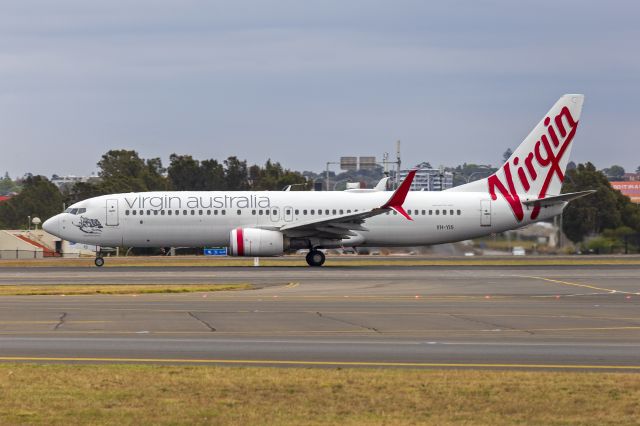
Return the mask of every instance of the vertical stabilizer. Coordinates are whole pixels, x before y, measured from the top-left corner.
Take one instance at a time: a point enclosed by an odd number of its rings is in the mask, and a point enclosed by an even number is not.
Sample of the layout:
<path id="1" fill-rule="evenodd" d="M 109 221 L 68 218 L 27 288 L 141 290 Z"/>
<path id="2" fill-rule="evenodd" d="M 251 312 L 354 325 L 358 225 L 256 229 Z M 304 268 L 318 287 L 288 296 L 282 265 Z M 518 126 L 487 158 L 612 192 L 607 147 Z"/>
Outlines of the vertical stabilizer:
<path id="1" fill-rule="evenodd" d="M 473 192 L 488 192 L 493 200 L 503 198 L 509 203 L 518 221 L 524 218 L 524 211 L 521 201 L 542 198 L 551 195 L 559 195 L 573 141 L 578 125 L 585 95 L 577 94 L 566 94 L 559 99 L 513 153 L 507 162 L 499 168 L 497 172 L 485 179 L 450 189 L 450 191 Z M 539 207 L 533 209 L 531 218 L 536 219 L 539 211 Z"/>

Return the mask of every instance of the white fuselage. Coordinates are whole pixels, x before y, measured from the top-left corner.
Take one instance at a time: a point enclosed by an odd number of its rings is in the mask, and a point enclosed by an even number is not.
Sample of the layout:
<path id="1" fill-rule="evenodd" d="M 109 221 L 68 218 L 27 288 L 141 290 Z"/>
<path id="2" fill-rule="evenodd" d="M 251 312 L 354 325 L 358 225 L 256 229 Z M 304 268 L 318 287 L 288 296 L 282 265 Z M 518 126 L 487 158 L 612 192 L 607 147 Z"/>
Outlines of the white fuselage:
<path id="1" fill-rule="evenodd" d="M 48 230 L 62 238 L 75 242 L 105 246 L 159 247 L 182 246 L 229 246 L 230 230 L 241 227 L 248 228 L 277 229 L 286 224 L 324 218 L 375 208 L 381 205 L 389 198 L 390 192 L 298 192 L 196 192 L 186 191 L 115 194 L 97 197 L 80 202 L 48 221 Z M 519 223 L 507 202 L 501 198 L 493 201 L 487 192 L 416 192 L 408 193 L 403 206 L 413 220 L 408 220 L 394 211 L 368 218 L 362 225 L 367 231 L 357 231 L 358 236 L 322 246 L 417 246 L 459 241 L 520 227 L 532 222 L 528 215 Z M 567 203 L 543 208 L 536 220 L 545 220 L 560 213 Z"/>

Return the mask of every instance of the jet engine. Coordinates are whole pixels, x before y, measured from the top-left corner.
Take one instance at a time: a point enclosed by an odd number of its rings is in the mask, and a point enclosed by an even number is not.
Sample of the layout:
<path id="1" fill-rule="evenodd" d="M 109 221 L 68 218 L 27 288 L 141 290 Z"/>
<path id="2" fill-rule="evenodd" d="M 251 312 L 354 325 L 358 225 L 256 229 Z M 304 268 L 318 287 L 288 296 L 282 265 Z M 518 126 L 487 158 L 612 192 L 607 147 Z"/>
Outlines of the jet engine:
<path id="1" fill-rule="evenodd" d="M 230 232 L 229 256 L 278 256 L 283 254 L 284 250 L 284 238 L 282 233 L 278 231 L 267 230 L 254 228 L 243 228 L 239 227 Z"/>

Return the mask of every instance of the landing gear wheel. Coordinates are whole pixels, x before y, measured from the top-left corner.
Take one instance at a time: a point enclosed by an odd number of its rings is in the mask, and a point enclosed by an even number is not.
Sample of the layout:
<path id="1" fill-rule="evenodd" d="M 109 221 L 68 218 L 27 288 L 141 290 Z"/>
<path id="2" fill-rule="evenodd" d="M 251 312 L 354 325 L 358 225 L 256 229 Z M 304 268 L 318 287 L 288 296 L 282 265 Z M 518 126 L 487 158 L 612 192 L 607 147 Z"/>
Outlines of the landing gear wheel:
<path id="1" fill-rule="evenodd" d="M 102 267 L 104 264 L 104 258 L 100 257 L 96 257 L 94 261 L 96 267 Z"/>
<path id="2" fill-rule="evenodd" d="M 318 250 L 311 250 L 306 256 L 306 260 L 309 266 L 316 267 L 322 266 L 325 262 L 325 254 Z"/>

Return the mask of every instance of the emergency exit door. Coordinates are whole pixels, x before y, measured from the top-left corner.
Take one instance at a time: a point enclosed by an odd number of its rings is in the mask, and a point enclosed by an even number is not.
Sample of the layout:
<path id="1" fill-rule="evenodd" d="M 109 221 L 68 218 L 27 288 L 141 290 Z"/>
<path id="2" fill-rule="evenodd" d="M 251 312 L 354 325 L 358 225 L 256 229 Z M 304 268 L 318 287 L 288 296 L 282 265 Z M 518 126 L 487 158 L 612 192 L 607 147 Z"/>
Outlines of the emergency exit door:
<path id="1" fill-rule="evenodd" d="M 491 201 L 489 200 L 482 200 L 481 202 L 480 215 L 481 213 L 480 224 L 482 226 L 491 226 Z"/>
<path id="2" fill-rule="evenodd" d="M 118 199 L 108 199 L 106 202 L 106 225 L 111 226 L 119 226 L 118 209 Z"/>

